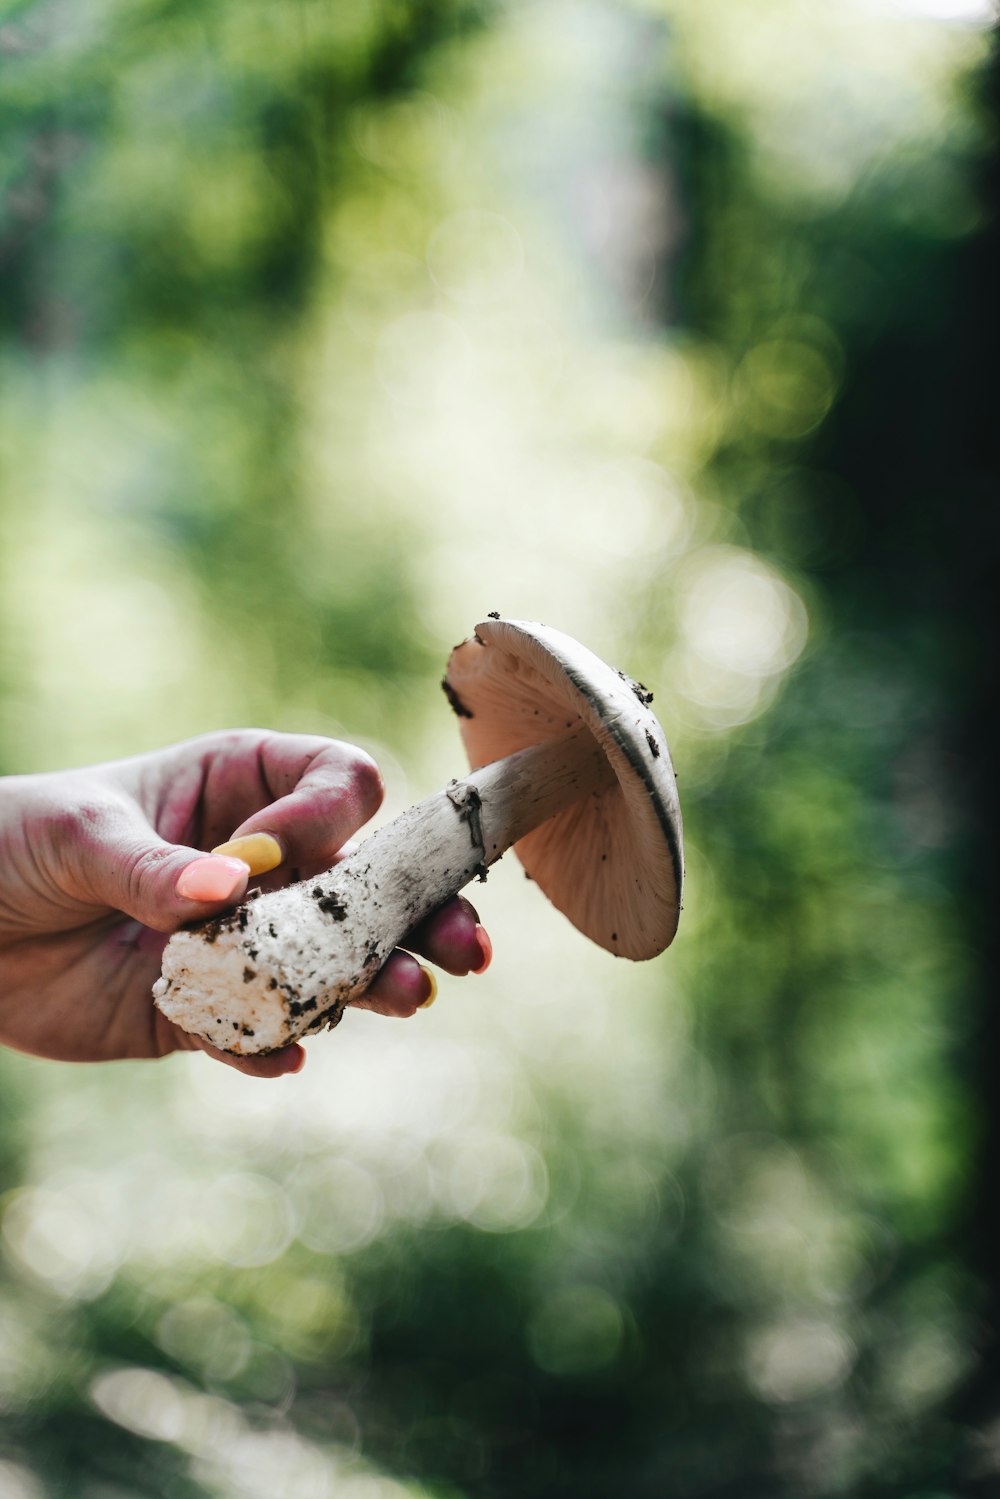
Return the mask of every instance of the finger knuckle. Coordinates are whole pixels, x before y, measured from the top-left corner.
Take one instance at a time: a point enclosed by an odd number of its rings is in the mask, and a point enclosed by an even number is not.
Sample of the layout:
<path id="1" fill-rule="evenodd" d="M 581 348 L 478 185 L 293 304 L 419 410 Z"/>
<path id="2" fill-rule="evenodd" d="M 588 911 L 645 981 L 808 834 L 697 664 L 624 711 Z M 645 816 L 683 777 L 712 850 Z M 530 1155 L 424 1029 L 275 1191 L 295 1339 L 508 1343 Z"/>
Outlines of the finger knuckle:
<path id="1" fill-rule="evenodd" d="M 374 759 L 361 750 L 354 750 L 348 772 L 349 782 L 352 796 L 363 812 L 366 818 L 372 815 L 381 805 L 385 792 L 384 782 L 378 766 Z"/>
<path id="2" fill-rule="evenodd" d="M 171 861 L 173 851 L 168 847 L 140 847 L 124 856 L 123 880 L 131 902 L 137 904 L 142 901 L 143 896 L 156 881 L 163 867 Z"/>

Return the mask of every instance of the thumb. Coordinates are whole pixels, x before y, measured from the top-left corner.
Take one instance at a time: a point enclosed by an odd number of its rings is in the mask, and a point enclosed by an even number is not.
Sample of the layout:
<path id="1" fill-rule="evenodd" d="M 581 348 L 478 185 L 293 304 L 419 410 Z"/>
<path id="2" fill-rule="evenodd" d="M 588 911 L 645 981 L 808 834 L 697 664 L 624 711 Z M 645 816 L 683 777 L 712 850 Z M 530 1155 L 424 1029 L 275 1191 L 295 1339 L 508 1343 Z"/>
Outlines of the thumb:
<path id="1" fill-rule="evenodd" d="M 90 902 L 122 912 L 159 932 L 172 932 L 185 923 L 208 917 L 239 901 L 245 893 L 251 869 L 244 861 L 166 842 L 147 825 L 130 819 L 107 826 L 81 849 L 75 862 L 79 878 L 77 893 Z"/>

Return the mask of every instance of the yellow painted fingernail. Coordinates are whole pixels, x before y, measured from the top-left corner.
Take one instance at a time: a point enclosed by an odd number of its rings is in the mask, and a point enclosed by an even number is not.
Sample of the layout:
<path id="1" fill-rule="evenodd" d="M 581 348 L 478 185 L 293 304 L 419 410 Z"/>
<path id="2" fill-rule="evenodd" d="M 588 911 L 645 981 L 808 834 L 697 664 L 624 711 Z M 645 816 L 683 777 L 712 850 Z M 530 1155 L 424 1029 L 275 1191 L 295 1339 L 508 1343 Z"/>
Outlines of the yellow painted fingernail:
<path id="1" fill-rule="evenodd" d="M 437 996 L 438 990 L 438 986 L 432 970 L 422 966 L 422 972 L 428 982 L 429 988 L 429 992 L 426 998 L 420 1003 L 419 1008 L 427 1008 L 432 1005 Z"/>
<path id="2" fill-rule="evenodd" d="M 256 876 L 269 872 L 282 863 L 283 851 L 277 839 L 267 833 L 256 833 L 236 838 L 212 849 L 211 853 L 240 859 L 249 865 L 251 875 Z"/>

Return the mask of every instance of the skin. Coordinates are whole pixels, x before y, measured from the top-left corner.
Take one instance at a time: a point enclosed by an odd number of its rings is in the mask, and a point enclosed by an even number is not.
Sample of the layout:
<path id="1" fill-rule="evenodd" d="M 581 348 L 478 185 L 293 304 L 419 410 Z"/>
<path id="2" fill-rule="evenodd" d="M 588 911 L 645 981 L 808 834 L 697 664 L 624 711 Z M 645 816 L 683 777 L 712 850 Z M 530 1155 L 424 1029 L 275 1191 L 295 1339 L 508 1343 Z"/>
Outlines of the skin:
<path id="1" fill-rule="evenodd" d="M 181 870 L 221 842 L 250 833 L 267 832 L 279 841 L 285 857 L 277 869 L 253 883 L 270 890 L 329 868 L 349 847 L 349 840 L 377 810 L 384 792 L 376 764 L 360 750 L 340 741 L 251 730 L 212 734 L 139 757 L 78 770 L 0 778 L 0 1044 L 50 1059 L 82 1061 L 161 1057 L 178 1050 L 200 1050 L 250 1076 L 273 1077 L 300 1070 L 306 1054 L 297 1043 L 269 1056 L 237 1059 L 178 1029 L 154 1008 L 151 993 L 168 935 L 181 925 L 219 913 L 243 898 L 246 879 L 223 901 L 204 903 L 182 898 L 175 889 Z M 407 946 L 454 975 L 483 970 L 489 944 L 470 903 L 457 897 L 414 932 Z M 430 976 L 410 953 L 396 950 L 358 1006 L 391 1016 L 411 1016 L 430 992 Z"/>

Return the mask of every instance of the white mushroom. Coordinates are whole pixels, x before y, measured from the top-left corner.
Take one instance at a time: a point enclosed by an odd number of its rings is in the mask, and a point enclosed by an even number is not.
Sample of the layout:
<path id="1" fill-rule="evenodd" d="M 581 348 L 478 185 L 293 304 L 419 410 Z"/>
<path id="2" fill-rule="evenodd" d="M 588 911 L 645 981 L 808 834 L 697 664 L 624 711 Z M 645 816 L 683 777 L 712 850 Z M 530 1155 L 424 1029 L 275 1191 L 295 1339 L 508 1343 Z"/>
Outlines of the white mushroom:
<path id="1" fill-rule="evenodd" d="M 180 1026 L 235 1054 L 271 1051 L 338 1021 L 347 1003 L 364 991 L 404 935 L 513 846 L 528 873 L 581 931 L 617 956 L 653 958 L 671 942 L 677 928 L 682 882 L 681 818 L 674 777 L 664 733 L 650 708 L 653 695 L 564 634 L 540 624 L 490 619 L 452 653 L 443 685 L 458 719 L 473 771 L 371 835 L 355 853 L 318 878 L 249 900 L 231 913 L 175 934 L 167 945 L 154 996 L 161 1011 Z"/>

